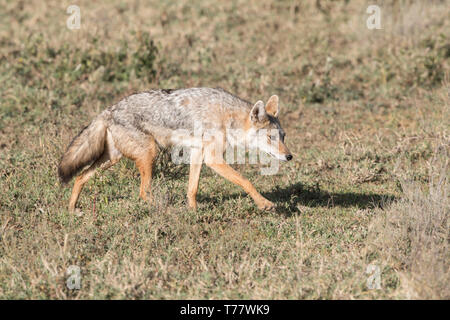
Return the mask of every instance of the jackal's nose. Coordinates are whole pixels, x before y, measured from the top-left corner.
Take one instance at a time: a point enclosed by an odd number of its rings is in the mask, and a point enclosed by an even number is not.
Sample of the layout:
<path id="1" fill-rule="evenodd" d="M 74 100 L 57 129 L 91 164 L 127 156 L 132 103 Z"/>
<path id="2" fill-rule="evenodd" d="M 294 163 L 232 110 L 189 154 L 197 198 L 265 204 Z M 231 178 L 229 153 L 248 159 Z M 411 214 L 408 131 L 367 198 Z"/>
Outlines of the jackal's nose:
<path id="1" fill-rule="evenodd" d="M 294 157 L 290 154 L 286 155 L 287 162 L 288 161 L 289 161 Z"/>

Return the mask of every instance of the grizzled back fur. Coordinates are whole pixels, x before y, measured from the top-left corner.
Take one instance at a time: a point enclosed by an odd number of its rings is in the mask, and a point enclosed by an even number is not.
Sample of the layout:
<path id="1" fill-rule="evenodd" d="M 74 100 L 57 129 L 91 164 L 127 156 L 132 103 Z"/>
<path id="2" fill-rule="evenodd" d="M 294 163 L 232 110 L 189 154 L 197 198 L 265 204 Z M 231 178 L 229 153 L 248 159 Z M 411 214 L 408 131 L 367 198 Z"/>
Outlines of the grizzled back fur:
<path id="1" fill-rule="evenodd" d="M 190 88 L 188 89 L 166 89 L 152 90 L 135 94 L 127 97 L 110 108 L 114 123 L 130 128 L 137 129 L 146 133 L 151 130 L 146 129 L 152 126 L 174 130 L 181 129 L 193 130 L 194 121 L 205 121 L 206 118 L 210 119 L 224 111 L 240 108 L 245 108 L 250 110 L 252 104 L 220 88 Z"/>

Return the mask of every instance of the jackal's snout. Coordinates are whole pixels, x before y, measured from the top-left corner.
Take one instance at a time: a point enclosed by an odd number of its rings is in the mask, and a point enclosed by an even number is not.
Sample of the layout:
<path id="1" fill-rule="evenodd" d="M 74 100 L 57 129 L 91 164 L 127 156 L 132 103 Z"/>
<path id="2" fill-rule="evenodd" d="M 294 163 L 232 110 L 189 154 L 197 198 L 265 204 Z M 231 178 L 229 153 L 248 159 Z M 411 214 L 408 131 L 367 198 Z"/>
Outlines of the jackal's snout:
<path id="1" fill-rule="evenodd" d="M 293 157 L 290 151 L 287 147 L 284 142 L 284 131 L 283 134 L 280 135 L 280 138 L 278 142 L 278 158 L 285 161 L 289 161 L 292 160 Z"/>
<path id="2" fill-rule="evenodd" d="M 293 157 L 289 150 L 284 146 L 284 150 L 280 152 L 280 156 L 278 156 L 281 160 L 288 161 L 292 160 Z"/>

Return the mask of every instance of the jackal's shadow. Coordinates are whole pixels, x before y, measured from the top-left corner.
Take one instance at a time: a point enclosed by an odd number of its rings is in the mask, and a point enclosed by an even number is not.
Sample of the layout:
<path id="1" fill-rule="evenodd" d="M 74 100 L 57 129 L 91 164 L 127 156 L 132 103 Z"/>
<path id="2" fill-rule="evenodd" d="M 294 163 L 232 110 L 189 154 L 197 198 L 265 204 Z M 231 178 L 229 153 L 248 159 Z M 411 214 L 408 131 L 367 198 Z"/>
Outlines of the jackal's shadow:
<path id="1" fill-rule="evenodd" d="M 361 209 L 365 209 L 379 207 L 383 204 L 388 203 L 396 199 L 393 195 L 385 194 L 362 193 L 352 192 L 330 192 L 323 190 L 318 187 L 314 187 L 306 186 L 298 182 L 289 186 L 282 188 L 276 187 L 272 190 L 268 192 L 263 192 L 262 195 L 271 201 L 277 204 L 277 212 L 283 213 L 289 215 L 298 210 L 298 205 L 309 207 L 356 207 Z M 221 196 L 220 201 L 248 196 L 244 192 L 240 192 Z M 199 194 L 198 200 L 202 202 L 219 202 L 217 198 Z"/>

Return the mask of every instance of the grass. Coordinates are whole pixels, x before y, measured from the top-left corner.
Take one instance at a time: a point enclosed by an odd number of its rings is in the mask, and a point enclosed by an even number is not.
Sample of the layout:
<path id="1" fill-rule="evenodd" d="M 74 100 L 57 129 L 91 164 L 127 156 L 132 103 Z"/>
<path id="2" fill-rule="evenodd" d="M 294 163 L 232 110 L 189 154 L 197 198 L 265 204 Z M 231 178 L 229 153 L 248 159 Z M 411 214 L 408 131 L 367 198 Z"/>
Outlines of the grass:
<path id="1" fill-rule="evenodd" d="M 0 265 L 0 299 L 194 299 L 417 299 L 448 299 L 450 295 L 448 240 L 449 62 L 450 55 L 448 1 L 381 1 L 383 30 L 368 30 L 365 25 L 367 1 L 321 1 L 297 3 L 288 1 L 224 2 L 153 1 L 149 3 L 112 1 L 102 7 L 91 1 L 81 1 L 81 30 L 66 29 L 68 3 L 50 1 L 35 3 L 0 1 L 0 9 Z M 286 142 L 295 159 L 283 165 L 276 176 L 261 176 L 256 165 L 237 166 L 267 198 L 279 205 L 276 213 L 260 212 L 241 190 L 204 167 L 200 181 L 197 212 L 186 210 L 187 166 L 175 166 L 162 154 L 153 182 L 154 205 L 138 200 L 139 176 L 133 162 L 125 160 L 89 181 L 80 198 L 81 214 L 68 214 L 67 207 L 70 190 L 59 185 L 55 167 L 71 138 L 99 112 L 130 93 L 154 87 L 173 88 L 194 86 L 222 87 L 251 101 L 266 100 L 273 94 L 280 95 L 281 121 L 287 134 Z M 72 264 L 81 267 L 81 290 L 67 288 L 67 270 Z M 368 265 L 380 268 L 381 290 L 367 288 Z"/>

